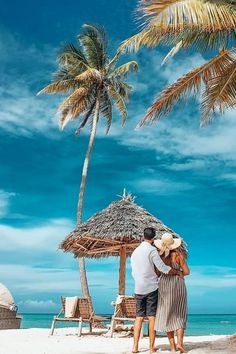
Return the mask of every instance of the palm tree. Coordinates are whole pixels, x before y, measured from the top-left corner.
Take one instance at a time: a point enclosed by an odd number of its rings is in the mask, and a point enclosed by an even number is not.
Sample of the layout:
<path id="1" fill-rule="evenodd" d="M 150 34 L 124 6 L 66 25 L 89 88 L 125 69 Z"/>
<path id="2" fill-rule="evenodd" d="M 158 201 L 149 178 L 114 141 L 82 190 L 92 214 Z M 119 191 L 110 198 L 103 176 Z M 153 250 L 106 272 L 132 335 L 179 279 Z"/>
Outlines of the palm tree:
<path id="1" fill-rule="evenodd" d="M 203 65 L 186 74 L 163 90 L 158 96 L 140 123 L 140 126 L 158 119 L 171 111 L 175 103 L 181 99 L 185 99 L 192 94 L 198 94 L 204 89 L 201 99 L 201 125 L 208 123 L 212 120 L 216 113 L 223 114 L 225 110 L 236 106 L 236 49 L 235 45 L 236 35 L 236 8 L 235 1 L 219 0 L 140 0 L 138 10 L 144 20 L 144 27 L 141 32 L 126 40 L 120 47 L 120 51 L 137 51 L 141 46 L 154 47 L 160 44 L 165 45 L 172 45 L 173 47 L 164 59 L 163 63 L 180 50 L 192 46 L 201 51 L 212 50 L 218 50 L 218 54 Z"/>
<path id="2" fill-rule="evenodd" d="M 53 82 L 40 91 L 38 94 L 46 93 L 50 94 L 57 93 L 65 93 L 69 95 L 61 104 L 58 110 L 60 114 L 60 125 L 62 129 L 70 122 L 76 119 L 80 119 L 80 124 L 76 131 L 77 135 L 86 125 L 90 124 L 91 128 L 87 150 L 83 166 L 78 202 L 77 215 L 77 224 L 82 223 L 82 216 L 86 183 L 91 155 L 96 135 L 99 118 L 104 117 L 106 121 L 106 133 L 108 133 L 112 122 L 113 114 L 113 105 L 115 104 L 122 118 L 122 127 L 125 123 L 127 115 L 126 103 L 132 88 L 125 80 L 128 73 L 131 69 L 138 70 L 138 64 L 134 61 L 128 62 L 118 67 L 116 65 L 121 53 L 117 52 L 114 57 L 110 60 L 107 52 L 107 39 L 104 30 L 99 26 L 84 24 L 82 33 L 78 36 L 79 46 L 75 47 L 73 44 L 69 44 L 64 47 L 59 54 L 58 59 L 58 69 L 54 76 Z M 90 297 L 87 281 L 84 258 L 79 258 L 81 284 L 83 296 Z"/>

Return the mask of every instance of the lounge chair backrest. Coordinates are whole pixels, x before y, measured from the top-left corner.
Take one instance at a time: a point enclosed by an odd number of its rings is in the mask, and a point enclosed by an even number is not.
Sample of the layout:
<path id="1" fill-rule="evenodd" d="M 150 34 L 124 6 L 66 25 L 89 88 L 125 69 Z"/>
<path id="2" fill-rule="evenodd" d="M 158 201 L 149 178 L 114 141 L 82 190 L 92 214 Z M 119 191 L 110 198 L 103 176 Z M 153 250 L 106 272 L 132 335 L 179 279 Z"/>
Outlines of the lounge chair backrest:
<path id="1" fill-rule="evenodd" d="M 128 318 L 135 318 L 136 316 L 136 302 L 134 297 L 125 297 L 121 304 L 122 310 Z"/>
<path id="2" fill-rule="evenodd" d="M 93 313 L 91 301 L 89 298 L 78 298 L 77 306 L 74 317 L 77 318 L 81 317 L 84 319 L 89 319 L 92 315 Z M 65 297 L 61 297 L 62 308 L 62 312 L 65 314 Z"/>
<path id="3" fill-rule="evenodd" d="M 135 298 L 132 296 L 124 296 L 122 299 L 122 301 L 116 305 L 116 316 L 118 317 L 131 318 L 135 318 L 136 316 L 136 305 Z"/>
<path id="4" fill-rule="evenodd" d="M 91 301 L 89 298 L 79 298 L 78 301 L 78 305 L 79 317 L 81 317 L 85 319 L 89 319 L 92 315 L 93 313 Z"/>

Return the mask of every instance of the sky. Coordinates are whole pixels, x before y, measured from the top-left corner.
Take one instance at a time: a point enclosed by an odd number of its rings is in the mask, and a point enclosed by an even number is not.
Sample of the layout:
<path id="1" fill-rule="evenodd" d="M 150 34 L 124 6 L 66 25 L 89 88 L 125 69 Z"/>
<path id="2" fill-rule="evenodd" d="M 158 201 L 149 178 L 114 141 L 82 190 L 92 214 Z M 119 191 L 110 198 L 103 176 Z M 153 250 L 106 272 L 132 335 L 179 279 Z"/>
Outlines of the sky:
<path id="1" fill-rule="evenodd" d="M 0 282 L 9 287 L 21 312 L 55 313 L 60 309 L 60 295 L 71 296 L 80 294 L 78 263 L 71 254 L 64 254 L 57 249 L 60 242 L 76 225 L 76 209 L 82 164 L 88 140 L 88 131 L 84 131 L 80 137 L 74 135 L 76 124 L 61 132 L 58 126 L 57 106 L 62 98 L 55 96 L 44 96 L 36 97 L 36 93 L 49 82 L 56 67 L 56 55 L 61 46 L 69 42 L 76 43 L 76 36 L 81 30 L 83 23 L 96 23 L 104 26 L 109 35 L 111 57 L 121 41 L 138 31 L 134 12 L 137 1 L 89 0 L 48 1 L 44 0 L 15 2 L 0 0 L 0 175 Z M 191 274 L 186 280 L 188 291 L 189 313 L 236 313 L 236 264 L 234 250 L 236 246 L 236 221 L 235 217 L 236 199 L 236 127 L 235 112 L 231 111 L 205 128 L 199 128 L 199 111 L 198 98 L 192 96 L 185 104 L 179 103 L 170 115 L 157 124 L 137 130 L 136 126 L 160 90 L 186 72 L 202 64 L 207 58 L 206 54 L 195 52 L 182 52 L 162 67 L 161 62 L 169 48 L 143 49 L 137 54 L 124 58 L 135 59 L 139 62 L 140 70 L 138 74 L 133 74 L 128 78 L 134 89 L 128 108 L 128 118 L 126 126 L 122 128 L 116 110 L 110 134 L 106 136 L 102 120 L 99 126 L 89 173 L 84 210 L 84 221 L 120 197 L 124 187 L 135 196 L 138 204 L 144 207 L 180 235 L 188 243 Z M 114 310 L 110 304 L 117 294 L 118 278 L 118 259 L 86 260 L 88 278 L 95 308 L 98 313 L 110 313 Z M 127 294 L 133 294 L 134 286 L 128 260 L 127 271 Z"/>

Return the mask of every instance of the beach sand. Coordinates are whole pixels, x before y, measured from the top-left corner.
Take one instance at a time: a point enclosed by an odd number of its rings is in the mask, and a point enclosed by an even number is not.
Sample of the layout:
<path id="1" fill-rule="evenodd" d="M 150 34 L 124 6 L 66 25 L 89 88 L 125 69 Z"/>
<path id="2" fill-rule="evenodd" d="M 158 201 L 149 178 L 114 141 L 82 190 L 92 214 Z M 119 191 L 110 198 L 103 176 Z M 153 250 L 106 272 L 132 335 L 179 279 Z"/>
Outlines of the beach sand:
<path id="1" fill-rule="evenodd" d="M 0 331 L 0 354 L 88 354 L 112 354 L 126 354 L 131 353 L 132 341 L 132 337 L 123 336 L 119 335 L 119 337 L 111 338 L 106 337 L 104 333 L 100 333 L 102 330 L 95 330 L 98 332 L 91 335 L 86 333 L 80 337 L 76 336 L 76 328 L 65 328 L 56 330 L 54 336 L 49 336 L 49 329 L 44 329 L 38 328 L 36 329 L 6 330 Z M 198 336 L 186 337 L 185 344 L 190 354 L 236 354 L 236 336 L 227 336 L 213 335 L 211 336 Z M 160 354 L 168 353 L 167 338 L 157 338 L 156 342 L 157 347 L 161 349 Z M 144 354 L 148 352 L 148 338 L 143 338 L 140 342 L 140 352 Z"/>

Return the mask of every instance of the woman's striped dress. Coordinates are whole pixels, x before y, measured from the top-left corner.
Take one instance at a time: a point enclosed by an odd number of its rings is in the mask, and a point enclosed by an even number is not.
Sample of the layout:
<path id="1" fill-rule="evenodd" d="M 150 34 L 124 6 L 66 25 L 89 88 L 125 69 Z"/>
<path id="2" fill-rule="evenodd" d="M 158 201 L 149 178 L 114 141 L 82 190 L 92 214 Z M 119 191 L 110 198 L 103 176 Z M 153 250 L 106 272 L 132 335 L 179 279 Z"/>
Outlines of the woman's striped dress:
<path id="1" fill-rule="evenodd" d="M 184 278 L 180 278 L 179 276 L 168 275 L 162 274 L 159 281 L 158 304 L 156 317 L 155 326 L 156 331 L 165 332 L 169 332 L 174 331 L 178 329 L 186 329 L 187 313 L 187 293 Z M 178 264 L 175 264 L 171 267 L 179 270 L 180 268 Z"/>

